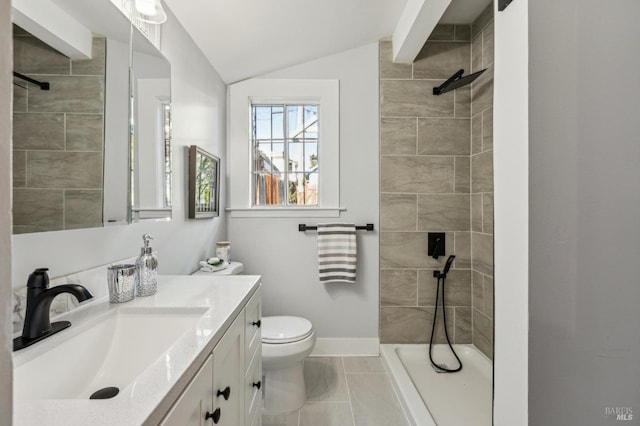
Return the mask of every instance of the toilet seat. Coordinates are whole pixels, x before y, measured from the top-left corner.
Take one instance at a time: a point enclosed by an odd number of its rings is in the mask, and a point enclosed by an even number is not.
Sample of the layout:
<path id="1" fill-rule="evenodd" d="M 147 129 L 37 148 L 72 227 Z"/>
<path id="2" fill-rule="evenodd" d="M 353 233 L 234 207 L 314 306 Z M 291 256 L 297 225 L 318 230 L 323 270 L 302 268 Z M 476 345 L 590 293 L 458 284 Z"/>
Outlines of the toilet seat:
<path id="1" fill-rule="evenodd" d="M 292 316 L 267 316 L 262 318 L 262 342 L 270 344 L 280 344 L 291 343 L 306 339 L 313 333 L 312 325 L 310 321 L 304 318 Z"/>

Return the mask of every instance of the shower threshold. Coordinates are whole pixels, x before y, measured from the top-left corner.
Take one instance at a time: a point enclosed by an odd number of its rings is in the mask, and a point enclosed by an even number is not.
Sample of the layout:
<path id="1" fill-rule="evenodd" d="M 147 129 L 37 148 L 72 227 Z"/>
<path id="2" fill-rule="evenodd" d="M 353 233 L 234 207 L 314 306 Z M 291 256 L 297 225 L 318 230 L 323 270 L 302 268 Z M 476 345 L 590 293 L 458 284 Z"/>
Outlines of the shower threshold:
<path id="1" fill-rule="evenodd" d="M 462 425 L 487 426 L 492 425 L 492 361 L 472 345 L 460 344 L 452 345 L 463 362 L 463 369 L 456 374 L 436 373 L 430 364 L 428 354 L 428 344 L 382 344 L 381 353 L 384 364 L 409 418 L 413 425 L 426 426 L 458 426 Z M 434 345 L 433 351 L 434 361 L 446 363 L 449 367 L 458 365 L 447 345 Z"/>

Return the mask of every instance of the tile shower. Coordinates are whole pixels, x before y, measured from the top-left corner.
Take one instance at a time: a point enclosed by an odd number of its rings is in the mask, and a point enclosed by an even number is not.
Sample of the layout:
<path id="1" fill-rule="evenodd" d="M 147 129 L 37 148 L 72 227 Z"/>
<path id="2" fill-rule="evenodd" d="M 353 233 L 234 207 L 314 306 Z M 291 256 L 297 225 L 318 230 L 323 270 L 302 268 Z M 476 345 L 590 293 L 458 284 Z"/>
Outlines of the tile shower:
<path id="1" fill-rule="evenodd" d="M 13 134 L 13 175 L 14 233 L 36 232 L 102 226 L 103 135 L 105 83 L 105 38 L 93 38 L 93 58 L 89 60 L 71 60 L 27 32 L 14 25 L 14 70 L 38 80 L 50 82 L 50 91 L 41 91 L 38 87 L 14 77 Z"/>
<path id="2" fill-rule="evenodd" d="M 391 41 L 380 42 L 380 162 L 381 166 L 380 199 L 380 343 L 425 343 L 429 341 L 435 301 L 435 282 L 431 271 L 442 268 L 445 258 L 435 260 L 427 255 L 427 232 L 446 232 L 447 255 L 456 253 L 456 261 L 447 279 L 446 310 L 449 333 L 453 343 L 472 343 L 491 359 L 493 350 L 493 206 L 492 117 L 493 88 L 493 10 L 490 5 L 471 25 L 438 25 L 413 64 L 393 64 Z M 459 69 L 464 69 L 466 74 L 484 68 L 489 68 L 474 84 L 434 97 L 432 90 Z M 436 330 L 435 343 L 445 343 L 442 324 Z"/>

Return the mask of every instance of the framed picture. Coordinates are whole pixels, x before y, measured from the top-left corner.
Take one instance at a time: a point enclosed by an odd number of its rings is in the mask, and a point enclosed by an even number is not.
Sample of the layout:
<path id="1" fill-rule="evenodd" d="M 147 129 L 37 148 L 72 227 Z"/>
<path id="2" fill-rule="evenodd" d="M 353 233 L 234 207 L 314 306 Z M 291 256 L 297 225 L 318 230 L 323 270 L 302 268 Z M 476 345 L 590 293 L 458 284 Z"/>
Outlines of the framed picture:
<path id="1" fill-rule="evenodd" d="M 220 160 L 215 156 L 193 144 L 189 149 L 189 191 L 188 200 L 189 204 L 188 209 L 189 218 L 210 218 L 219 216 L 220 169 Z"/>

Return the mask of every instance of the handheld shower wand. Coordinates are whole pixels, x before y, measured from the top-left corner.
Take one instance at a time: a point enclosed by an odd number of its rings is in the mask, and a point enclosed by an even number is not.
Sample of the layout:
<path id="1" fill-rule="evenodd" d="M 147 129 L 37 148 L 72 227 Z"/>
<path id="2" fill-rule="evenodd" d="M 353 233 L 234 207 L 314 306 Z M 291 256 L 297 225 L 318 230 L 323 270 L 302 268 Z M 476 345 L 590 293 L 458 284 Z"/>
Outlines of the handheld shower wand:
<path id="1" fill-rule="evenodd" d="M 452 346 L 449 338 L 446 321 L 445 298 L 445 280 L 448 273 L 455 258 L 455 255 L 450 255 L 445 264 L 443 271 L 434 271 L 433 275 L 437 279 L 436 300 L 432 325 L 431 337 L 429 344 L 429 358 L 434 370 L 438 373 L 452 373 L 460 371 L 462 368 L 462 363 Z M 433 340 L 435 332 L 435 328 L 437 317 L 439 294 L 441 280 L 442 282 L 442 305 L 444 328 L 445 336 L 450 349 L 457 360 L 459 365 L 456 369 L 450 369 L 443 363 L 438 364 L 434 361 L 432 356 Z"/>

